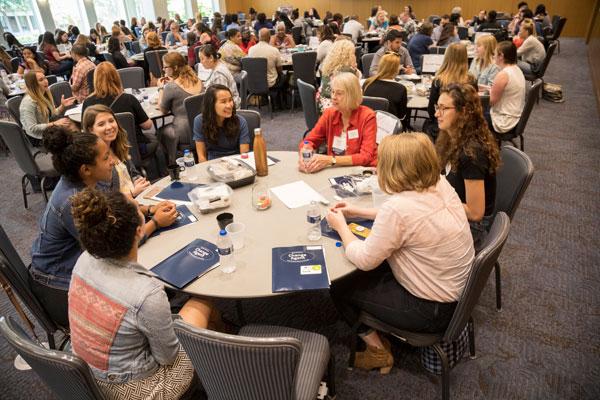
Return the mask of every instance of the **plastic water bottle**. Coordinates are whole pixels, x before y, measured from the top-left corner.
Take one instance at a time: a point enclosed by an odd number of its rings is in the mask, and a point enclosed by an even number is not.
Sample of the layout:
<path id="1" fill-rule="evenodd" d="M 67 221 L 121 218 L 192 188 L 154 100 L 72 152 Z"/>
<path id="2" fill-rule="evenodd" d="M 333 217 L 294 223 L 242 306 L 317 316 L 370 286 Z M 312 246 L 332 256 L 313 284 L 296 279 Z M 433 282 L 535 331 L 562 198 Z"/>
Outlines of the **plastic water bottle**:
<path id="1" fill-rule="evenodd" d="M 314 152 L 308 141 L 303 141 L 303 146 L 301 150 L 301 154 L 303 162 L 305 166 L 308 164 L 312 157 L 314 153 Z"/>
<path id="2" fill-rule="evenodd" d="M 307 238 L 311 241 L 316 241 L 321 239 L 321 211 L 318 203 L 313 200 L 310 204 L 307 211 L 307 222 L 309 226 Z"/>
<path id="3" fill-rule="evenodd" d="M 222 272 L 227 274 L 232 273 L 236 270 L 236 267 L 233 252 L 233 245 L 231 239 L 228 234 L 226 230 L 221 230 L 216 244 L 220 258 L 220 268 Z"/>

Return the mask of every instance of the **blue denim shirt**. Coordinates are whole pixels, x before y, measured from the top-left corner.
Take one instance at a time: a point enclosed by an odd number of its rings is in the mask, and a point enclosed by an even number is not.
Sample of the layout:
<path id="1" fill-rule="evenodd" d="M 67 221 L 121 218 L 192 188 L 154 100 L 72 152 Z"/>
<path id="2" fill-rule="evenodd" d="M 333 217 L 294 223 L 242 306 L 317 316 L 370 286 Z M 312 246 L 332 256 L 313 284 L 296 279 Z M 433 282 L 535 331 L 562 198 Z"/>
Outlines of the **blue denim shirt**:
<path id="1" fill-rule="evenodd" d="M 87 362 L 96 378 L 111 383 L 122 383 L 146 378 L 154 373 L 162 365 L 169 365 L 173 363 L 180 348 L 178 340 L 174 332 L 170 308 L 163 284 L 154 277 L 152 273 L 137 263 L 111 259 L 97 259 L 87 252 L 83 252 L 75 265 L 69 291 L 69 318 L 73 351 Z"/>

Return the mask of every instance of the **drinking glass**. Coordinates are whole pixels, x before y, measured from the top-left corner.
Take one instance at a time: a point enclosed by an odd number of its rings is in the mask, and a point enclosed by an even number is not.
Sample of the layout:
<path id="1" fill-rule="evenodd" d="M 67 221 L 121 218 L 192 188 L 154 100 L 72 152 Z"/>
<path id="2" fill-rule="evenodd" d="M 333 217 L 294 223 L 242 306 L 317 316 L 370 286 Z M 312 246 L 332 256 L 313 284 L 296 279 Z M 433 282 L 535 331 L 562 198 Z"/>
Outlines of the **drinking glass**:
<path id="1" fill-rule="evenodd" d="M 267 185 L 263 183 L 258 183 L 253 186 L 252 193 L 252 203 L 253 207 L 257 210 L 265 210 L 271 207 L 271 201 L 269 189 Z"/>

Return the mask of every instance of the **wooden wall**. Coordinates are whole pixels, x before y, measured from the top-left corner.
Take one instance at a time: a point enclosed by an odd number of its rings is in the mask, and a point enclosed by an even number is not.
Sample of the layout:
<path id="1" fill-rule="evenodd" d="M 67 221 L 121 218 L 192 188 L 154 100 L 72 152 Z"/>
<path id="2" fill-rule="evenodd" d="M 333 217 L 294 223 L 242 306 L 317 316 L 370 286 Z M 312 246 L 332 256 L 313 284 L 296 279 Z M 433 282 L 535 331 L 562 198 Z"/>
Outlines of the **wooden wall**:
<path id="1" fill-rule="evenodd" d="M 599 113 L 600 115 L 600 0 L 596 0 L 595 5 L 595 10 L 593 14 L 593 18 L 590 25 L 587 37 L 588 43 L 588 54 L 589 62 L 597 103 Z"/>
<path id="2" fill-rule="evenodd" d="M 515 12 L 519 0 L 410 0 L 406 1 L 390 0 L 376 0 L 372 1 L 360 0 L 296 0 L 292 1 L 274 0 L 224 0 L 227 6 L 226 11 L 231 12 L 243 11 L 247 13 L 248 9 L 252 6 L 259 12 L 265 12 L 268 16 L 281 5 L 292 5 L 303 11 L 314 6 L 319 12 L 323 16 L 327 10 L 334 12 L 339 12 L 345 15 L 357 14 L 363 22 L 370 14 L 370 9 L 373 4 L 381 4 L 385 10 L 393 14 L 402 12 L 404 5 L 411 4 L 419 20 L 433 14 L 439 15 L 450 12 L 453 6 L 460 4 L 465 18 L 470 18 L 482 9 L 494 9 L 498 11 Z M 535 0 L 529 2 L 531 7 L 535 7 L 539 2 L 543 2 L 551 16 L 557 14 L 567 17 L 568 21 L 563 32 L 563 36 L 573 36 L 584 37 L 588 26 L 591 13 L 595 0 Z"/>

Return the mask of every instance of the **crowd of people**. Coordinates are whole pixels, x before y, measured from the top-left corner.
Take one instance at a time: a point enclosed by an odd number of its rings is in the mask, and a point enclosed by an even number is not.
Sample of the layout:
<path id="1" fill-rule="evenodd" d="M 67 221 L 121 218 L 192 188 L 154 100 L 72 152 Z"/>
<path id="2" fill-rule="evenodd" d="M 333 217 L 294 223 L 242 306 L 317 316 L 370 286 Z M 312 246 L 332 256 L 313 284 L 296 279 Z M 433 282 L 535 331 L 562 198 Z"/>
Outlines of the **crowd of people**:
<path id="1" fill-rule="evenodd" d="M 150 184 L 131 161 L 128 138 L 115 113 L 132 112 L 141 156 L 155 157 L 164 150 L 167 164 L 173 164 L 182 145 L 193 150 L 199 163 L 251 150 L 247 120 L 236 113 L 241 104 L 238 82 L 244 56 L 267 59 L 266 79 L 271 90 L 281 91 L 289 78 L 283 71 L 280 50 L 297 46 L 290 30 L 301 27 L 302 42 L 316 33 L 319 119 L 298 147 L 316 150 L 308 162 L 299 156 L 298 169 L 306 174 L 340 166 L 376 167 L 380 190 L 392 196 L 380 208 L 365 209 L 341 202 L 327 212 L 328 224 L 340 234 L 347 257 L 359 270 L 331 286 L 331 296 L 343 319 L 354 327 L 361 309 L 398 328 L 431 333 L 443 331 L 452 317 L 475 256 L 494 218 L 497 173 L 500 163 L 498 135 L 515 129 L 524 107 L 526 92 L 525 74 L 537 70 L 545 58 L 544 46 L 535 35 L 550 24 L 544 6 L 537 6 L 535 14 L 523 3 L 507 28 L 515 39 L 498 42 L 494 34 L 480 36 L 475 40 L 475 59 L 469 64 L 466 45 L 458 38 L 457 27 L 472 27 L 477 31 L 501 28 L 495 11 L 482 11 L 466 22 L 458 6 L 438 21 L 418 21 L 410 5 L 398 15 L 390 15 L 380 7 L 374 7 L 365 29 L 356 17 L 327 12 L 322 20 L 317 10 L 276 12 L 271 19 L 251 8 L 245 21 L 234 14 L 213 13 L 212 26 L 200 15 L 185 21 L 178 15 L 171 19 L 115 21 L 110 33 L 99 23 L 85 36 L 75 26 L 41 35 L 38 46 L 23 46 L 10 32 L 3 34 L 9 48 L 0 52 L 3 69 L 23 75 L 26 89 L 20 107 L 21 124 L 33 145 L 47 150 L 60 177 L 44 213 L 39 234 L 33 245 L 29 285 L 55 321 L 71 330 L 72 350 L 87 362 L 105 394 L 112 399 L 125 386 L 142 398 L 159 391 L 167 398 L 177 398 L 189 389 L 194 369 L 173 333 L 168 296 L 163 286 L 137 262 L 138 249 L 155 230 L 173 224 L 177 215 L 176 205 L 168 200 L 151 206 L 142 205 L 135 200 Z M 388 136 L 377 145 L 377 113 L 362 104 L 363 95 L 389 99 L 389 112 L 399 118 L 405 131 L 411 130 L 406 87 L 395 80 L 397 75 L 419 72 L 422 58 L 432 45 L 446 47 L 443 63 L 432 78 L 426 132 Z M 152 76 L 146 67 L 146 83 L 158 86 L 158 106 L 164 114 L 172 114 L 172 121 L 152 132 L 152 122 L 135 96 L 125 91 L 117 69 L 130 67 L 133 41 L 145 53 L 188 45 L 187 57 L 174 50 L 162 56 L 162 76 Z M 354 366 L 388 373 L 394 362 L 388 340 L 363 325 L 357 330 L 368 347 L 357 355 Z M 180 318 L 195 326 L 222 330 L 217 310 L 208 301 L 190 298 L 179 311 Z M 358 64 L 355 42 L 370 32 L 381 35 L 381 43 L 364 78 Z M 47 73 L 69 78 L 73 95 L 56 105 L 48 88 Z M 371 235 L 364 241 L 357 240 L 348 227 L 347 218 L 374 219 Z M 183 103 L 186 98 L 204 93 L 202 107 L 191 127 Z M 81 126 L 63 115 L 75 102 L 83 103 Z M 4 55 L 8 50 L 20 61 L 16 71 Z M 489 94 L 489 108 L 483 107 L 479 94 Z M 99 325 L 95 315 L 110 310 Z M 208 73 L 204 80 L 199 79 L 198 66 Z M 93 70 L 93 88 L 87 85 Z"/>

